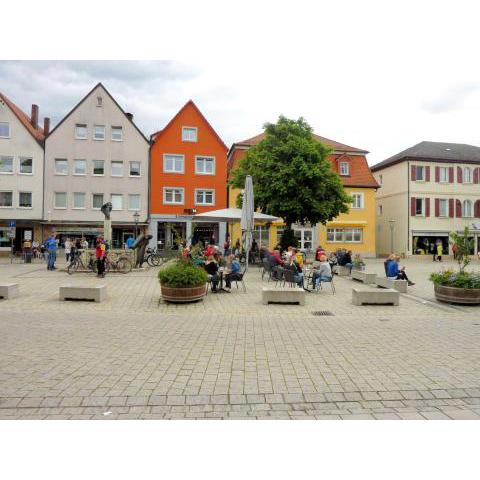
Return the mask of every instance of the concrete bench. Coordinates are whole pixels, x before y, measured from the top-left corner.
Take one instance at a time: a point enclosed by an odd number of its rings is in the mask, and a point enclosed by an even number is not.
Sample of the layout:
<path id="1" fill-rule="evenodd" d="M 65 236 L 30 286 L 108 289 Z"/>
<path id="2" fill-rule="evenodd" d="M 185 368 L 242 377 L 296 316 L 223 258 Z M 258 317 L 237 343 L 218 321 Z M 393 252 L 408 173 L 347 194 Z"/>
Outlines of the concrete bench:
<path id="1" fill-rule="evenodd" d="M 371 288 L 368 289 L 352 288 L 352 304 L 357 306 L 366 305 L 399 305 L 399 292 L 395 290 L 391 289 Z"/>
<path id="2" fill-rule="evenodd" d="M 364 271 L 358 270 L 352 270 L 351 277 L 351 278 L 355 280 L 360 281 L 366 284 L 375 284 L 376 280 L 376 274 L 374 273 L 368 273 Z"/>
<path id="3" fill-rule="evenodd" d="M 344 266 L 338 266 L 340 265 L 336 266 L 336 272 L 338 276 L 349 276 L 350 274 L 350 269 Z"/>
<path id="4" fill-rule="evenodd" d="M 376 282 L 377 286 L 383 288 L 387 288 L 396 290 L 401 293 L 407 293 L 407 288 L 408 282 L 405 280 L 392 280 L 385 277 L 377 277 Z"/>
<path id="5" fill-rule="evenodd" d="M 97 302 L 101 302 L 106 299 L 107 289 L 106 285 L 92 286 L 79 286 L 67 285 L 59 287 L 59 296 L 60 300 L 88 300 Z"/>
<path id="6" fill-rule="evenodd" d="M 11 284 L 0 284 L 0 298 L 6 299 L 10 299 L 18 296 L 19 294 L 19 286 L 16 282 Z"/>
<path id="7" fill-rule="evenodd" d="M 289 287 L 275 288 L 263 287 L 262 292 L 262 303 L 266 305 L 270 303 L 297 303 L 300 305 L 305 305 L 305 290 L 295 287 Z"/>

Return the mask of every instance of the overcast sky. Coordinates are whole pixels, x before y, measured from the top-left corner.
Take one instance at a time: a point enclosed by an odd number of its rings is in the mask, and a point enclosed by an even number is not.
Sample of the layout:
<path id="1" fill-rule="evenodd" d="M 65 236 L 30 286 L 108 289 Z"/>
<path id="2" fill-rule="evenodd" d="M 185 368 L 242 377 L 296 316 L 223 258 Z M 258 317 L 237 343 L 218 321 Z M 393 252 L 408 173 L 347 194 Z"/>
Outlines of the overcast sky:
<path id="1" fill-rule="evenodd" d="M 229 23 L 217 22 L 217 30 L 212 32 L 206 25 L 198 39 L 198 52 L 205 52 L 200 43 L 216 41 L 217 49 L 211 47 L 212 58 L 201 58 L 194 61 L 0 61 L 0 90 L 28 112 L 32 102 L 39 104 L 41 116 L 50 115 L 54 125 L 100 80 L 125 110 L 133 113 L 137 124 L 147 135 L 162 128 L 186 101 L 193 99 L 228 146 L 260 132 L 265 121 L 274 122 L 281 113 L 292 118 L 305 117 L 317 134 L 370 151 L 368 163 L 373 164 L 423 140 L 469 143 L 480 146 L 480 94 L 478 12 L 469 11 L 462 0 L 453 4 L 441 1 L 428 4 L 406 1 L 395 10 L 381 7 L 389 2 L 368 3 L 368 11 L 364 2 L 333 2 L 312 13 L 304 9 L 281 10 L 285 15 L 273 18 L 272 7 L 268 10 L 261 1 L 256 3 L 258 15 L 248 16 L 248 29 L 237 30 Z M 133 9 L 128 15 L 138 15 L 137 28 L 148 32 L 150 17 Z M 128 51 L 131 36 L 118 36 L 115 51 Z M 135 50 L 147 56 L 157 45 L 144 42 L 146 46 Z M 175 59 L 193 45 L 187 38 L 186 46 L 181 43 Z M 241 8 L 235 13 L 241 22 L 249 13 Z M 227 44 L 233 37 L 237 44 Z"/>

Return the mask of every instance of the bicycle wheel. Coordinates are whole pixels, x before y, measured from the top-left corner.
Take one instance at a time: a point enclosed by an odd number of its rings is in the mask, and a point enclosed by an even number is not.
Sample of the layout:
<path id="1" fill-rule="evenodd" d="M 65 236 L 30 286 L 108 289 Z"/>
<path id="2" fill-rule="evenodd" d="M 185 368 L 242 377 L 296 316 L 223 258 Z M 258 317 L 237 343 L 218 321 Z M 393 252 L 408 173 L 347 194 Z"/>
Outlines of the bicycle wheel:
<path id="1" fill-rule="evenodd" d="M 151 266 L 159 266 L 162 261 L 162 257 L 161 257 L 158 255 L 152 255 L 150 259 L 151 262 Z"/>
<path id="2" fill-rule="evenodd" d="M 75 262 L 70 263 L 68 267 L 67 268 L 67 273 L 70 275 L 76 272 L 78 268 L 78 262 L 75 261 Z"/>
<path id="3" fill-rule="evenodd" d="M 121 273 L 125 273 L 123 274 L 129 273 L 132 269 L 132 264 L 130 260 L 126 258 L 120 258 L 116 264 L 116 269 Z"/>
<path id="4" fill-rule="evenodd" d="M 146 261 L 149 266 L 153 267 L 154 265 L 153 260 L 154 262 L 153 256 L 154 255 L 150 254 L 146 257 Z"/>

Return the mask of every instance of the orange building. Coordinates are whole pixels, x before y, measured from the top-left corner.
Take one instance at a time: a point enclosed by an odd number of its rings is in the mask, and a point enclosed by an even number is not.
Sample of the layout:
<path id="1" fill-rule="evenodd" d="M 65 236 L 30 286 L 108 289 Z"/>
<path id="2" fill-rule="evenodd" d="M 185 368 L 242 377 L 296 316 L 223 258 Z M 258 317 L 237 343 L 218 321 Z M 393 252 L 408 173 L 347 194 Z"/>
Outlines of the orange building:
<path id="1" fill-rule="evenodd" d="M 214 240 L 217 244 L 225 238 L 226 224 L 222 222 L 205 222 L 193 221 L 193 214 L 227 208 L 227 147 L 191 99 L 172 119 L 164 129 L 153 134 L 150 159 L 150 232 L 153 236 L 151 245 L 161 248 L 173 245 L 179 239 L 194 243 L 199 240 Z"/>

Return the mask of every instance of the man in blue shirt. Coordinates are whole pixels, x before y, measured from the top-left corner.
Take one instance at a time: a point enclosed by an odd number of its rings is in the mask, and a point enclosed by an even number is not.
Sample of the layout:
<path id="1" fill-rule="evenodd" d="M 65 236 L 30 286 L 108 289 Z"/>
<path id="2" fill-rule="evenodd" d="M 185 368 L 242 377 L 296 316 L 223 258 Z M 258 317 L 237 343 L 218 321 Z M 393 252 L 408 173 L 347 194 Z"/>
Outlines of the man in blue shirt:
<path id="1" fill-rule="evenodd" d="M 225 279 L 226 289 L 231 289 L 231 282 L 237 280 L 241 280 L 242 278 L 241 267 L 239 262 L 237 258 L 232 254 L 228 258 L 228 262 L 227 266 L 230 272 L 225 275 Z"/>
<path id="2" fill-rule="evenodd" d="M 135 242 L 135 241 L 133 237 L 129 237 L 126 242 L 126 245 L 128 249 L 131 249 L 133 245 Z"/>
<path id="3" fill-rule="evenodd" d="M 55 265 L 56 257 L 57 243 L 55 238 L 55 234 L 51 234 L 44 244 L 45 247 L 47 252 L 48 257 L 47 258 L 47 270 L 54 270 L 56 269 Z"/>

